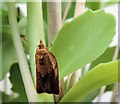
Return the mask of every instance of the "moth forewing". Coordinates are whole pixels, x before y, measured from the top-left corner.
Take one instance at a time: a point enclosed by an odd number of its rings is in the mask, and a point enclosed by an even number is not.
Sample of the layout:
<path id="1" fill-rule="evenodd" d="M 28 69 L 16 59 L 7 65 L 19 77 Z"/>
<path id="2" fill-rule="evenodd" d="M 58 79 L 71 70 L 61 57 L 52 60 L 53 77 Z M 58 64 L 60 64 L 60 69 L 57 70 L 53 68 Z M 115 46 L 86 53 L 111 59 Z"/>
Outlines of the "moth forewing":
<path id="1" fill-rule="evenodd" d="M 41 93 L 45 92 L 51 94 L 59 94 L 59 87 L 58 72 L 58 68 L 57 61 L 54 55 L 50 52 L 49 52 L 47 48 L 46 49 L 41 39 L 39 46 L 38 44 L 38 46 L 36 50 L 36 56 L 35 54 L 36 58 L 35 56 L 36 60 L 36 87 L 37 93 Z"/>

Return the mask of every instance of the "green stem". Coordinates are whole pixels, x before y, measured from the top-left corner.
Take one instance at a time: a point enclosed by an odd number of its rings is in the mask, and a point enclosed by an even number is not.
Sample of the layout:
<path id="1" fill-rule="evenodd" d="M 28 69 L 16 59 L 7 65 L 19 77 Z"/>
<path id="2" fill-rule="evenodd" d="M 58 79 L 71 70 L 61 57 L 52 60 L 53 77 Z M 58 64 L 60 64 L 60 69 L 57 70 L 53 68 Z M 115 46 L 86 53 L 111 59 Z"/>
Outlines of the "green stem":
<path id="1" fill-rule="evenodd" d="M 53 0 L 53 2 L 48 2 L 47 4 L 48 18 L 48 31 L 49 37 L 48 38 L 49 42 L 47 43 L 51 44 L 53 41 L 55 37 L 57 32 L 58 32 L 61 27 L 62 22 L 61 13 L 61 2 L 59 1 L 60 2 L 56 2 L 56 0 Z"/>
<path id="2" fill-rule="evenodd" d="M 71 2 L 72 1 L 68 0 L 67 4 L 66 5 L 65 10 L 62 21 L 63 25 L 64 23 L 64 22 L 68 14 L 69 8 L 70 10 Z"/>
<path id="3" fill-rule="evenodd" d="M 42 6 L 41 2 L 28 2 L 27 5 L 27 37 L 29 42 L 29 46 L 30 62 L 32 76 L 34 80 L 35 83 L 36 74 L 35 71 L 36 73 L 35 58 L 35 54 L 37 46 L 38 44 L 39 46 L 40 39 L 45 43 L 44 33 L 43 26 L 42 11 Z"/>
<path id="4" fill-rule="evenodd" d="M 36 102 L 37 100 L 36 92 L 35 89 L 30 73 L 28 65 L 24 51 L 22 43 L 20 39 L 20 37 L 19 32 L 17 26 L 17 21 L 15 11 L 15 6 L 13 2 L 8 2 L 7 4 L 8 8 L 9 22 L 12 34 L 12 37 L 14 45 L 16 50 L 18 61 L 20 68 L 21 76 L 22 74 L 23 81 L 25 88 L 29 103 L 30 102 Z"/>
<path id="5" fill-rule="evenodd" d="M 62 23 L 61 10 L 61 2 L 59 1 L 60 2 L 56 2 L 56 0 L 51 1 L 53 2 L 48 2 L 47 4 L 48 18 L 48 32 L 49 36 L 48 41 L 49 39 L 48 44 L 51 44 L 55 38 L 55 37 L 57 33 L 61 27 Z M 60 101 L 59 100 L 63 97 L 64 93 L 64 81 L 65 80 L 61 79 L 59 84 L 60 90 L 60 91 L 59 95 L 54 95 L 54 99 L 56 103 Z"/>
<path id="6" fill-rule="evenodd" d="M 37 45 L 39 45 L 41 39 L 45 44 L 44 30 L 43 25 L 42 10 L 42 3 L 40 2 L 28 2 L 27 5 L 27 36 L 29 43 L 29 47 L 30 63 L 32 76 L 35 84 L 36 82 L 36 69 L 35 60 L 35 56 Z M 38 100 L 41 102 L 52 102 L 53 100 L 53 96 L 48 94 L 42 93 L 44 94 L 40 94 L 37 96 L 41 99 Z"/>
<path id="7" fill-rule="evenodd" d="M 79 70 L 77 70 L 77 71 L 73 73 L 68 76 L 67 85 L 67 90 L 66 88 L 67 92 L 68 92 L 79 79 L 80 75 L 79 76 L 80 70 L 83 70 L 81 69 Z"/>
<path id="8" fill-rule="evenodd" d="M 76 5 L 74 14 L 74 18 L 75 18 L 81 14 L 82 13 L 83 13 L 85 6 L 85 1 L 87 0 L 76 0 Z"/>

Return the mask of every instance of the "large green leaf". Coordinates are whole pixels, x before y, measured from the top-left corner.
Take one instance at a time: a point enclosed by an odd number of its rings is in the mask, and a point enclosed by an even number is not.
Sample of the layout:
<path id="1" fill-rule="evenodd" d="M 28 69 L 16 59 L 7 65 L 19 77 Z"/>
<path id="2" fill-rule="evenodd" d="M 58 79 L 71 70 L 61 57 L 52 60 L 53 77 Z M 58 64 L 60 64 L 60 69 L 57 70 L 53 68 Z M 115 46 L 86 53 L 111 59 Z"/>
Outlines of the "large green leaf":
<path id="1" fill-rule="evenodd" d="M 60 72 L 60 78 L 62 78 L 65 76 L 89 63 L 94 60 L 102 54 L 111 42 L 113 37 L 115 33 L 115 20 L 114 16 L 101 10 L 97 11 L 87 10 L 89 11 L 87 11 L 72 21 L 64 25 L 57 35 L 57 36 L 51 48 L 51 50 L 56 57 L 57 58 Z"/>
<path id="2" fill-rule="evenodd" d="M 90 69 L 101 63 L 105 63 L 111 61 L 112 61 L 113 56 L 115 49 L 115 47 L 111 47 L 113 48 L 107 48 L 105 52 L 99 57 L 91 63 L 90 68 Z M 86 96 L 84 96 L 86 97 L 82 99 L 81 102 L 85 102 L 85 101 L 89 102 L 93 102 L 91 101 L 99 94 L 100 90 L 98 89 L 90 93 Z M 108 85 L 106 89 L 106 91 L 109 91 L 113 89 L 113 83 L 112 85 Z"/>
<path id="3" fill-rule="evenodd" d="M 90 104 L 93 104 L 91 103 L 100 92 L 100 89 L 98 89 L 94 91 L 85 96 L 80 102 L 87 102 L 89 104 L 88 102 L 90 102 Z"/>
<path id="4" fill-rule="evenodd" d="M 102 86 L 114 83 L 118 81 L 118 61 L 111 61 L 113 62 L 109 62 L 107 63 L 101 64 L 97 66 L 91 70 L 78 81 L 76 85 L 72 88 L 71 89 L 62 99 L 61 102 L 75 102 L 83 100 L 81 99 L 83 98 L 91 92 L 98 88 L 100 88 Z"/>

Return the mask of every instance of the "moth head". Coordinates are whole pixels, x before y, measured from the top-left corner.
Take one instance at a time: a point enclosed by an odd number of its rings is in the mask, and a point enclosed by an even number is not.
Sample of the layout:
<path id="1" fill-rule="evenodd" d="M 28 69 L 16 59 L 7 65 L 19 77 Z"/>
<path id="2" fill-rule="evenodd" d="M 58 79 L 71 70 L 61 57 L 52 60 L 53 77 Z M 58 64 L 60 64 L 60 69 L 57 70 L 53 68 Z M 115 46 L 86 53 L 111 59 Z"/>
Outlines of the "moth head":
<path id="1" fill-rule="evenodd" d="M 45 47 L 44 49 L 39 49 L 39 53 L 38 53 L 41 60 L 44 56 L 45 56 L 48 51 Z"/>

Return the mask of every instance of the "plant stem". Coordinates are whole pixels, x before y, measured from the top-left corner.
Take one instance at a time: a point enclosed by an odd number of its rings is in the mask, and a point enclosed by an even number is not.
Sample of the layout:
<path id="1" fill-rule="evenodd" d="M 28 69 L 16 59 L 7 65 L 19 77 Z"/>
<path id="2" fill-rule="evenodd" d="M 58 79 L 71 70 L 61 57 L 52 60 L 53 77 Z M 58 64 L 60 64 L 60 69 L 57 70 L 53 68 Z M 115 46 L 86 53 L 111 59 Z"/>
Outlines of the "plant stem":
<path id="1" fill-rule="evenodd" d="M 15 48 L 17 54 L 18 62 L 20 67 L 20 71 L 23 79 L 23 81 L 25 88 L 29 103 L 30 102 L 36 102 L 37 100 L 36 92 L 35 89 L 30 73 L 28 65 L 24 51 L 22 43 L 20 39 L 19 31 L 18 30 L 17 25 L 17 21 L 15 11 L 15 6 L 13 2 L 8 2 L 7 4 L 8 8 L 9 22 L 12 34 L 12 37 Z"/>
<path id="2" fill-rule="evenodd" d="M 40 40 L 42 40 L 45 45 L 45 41 L 44 30 L 43 25 L 44 21 L 43 23 L 42 12 L 42 2 L 28 2 L 27 5 L 27 21 L 28 19 L 27 24 L 27 35 L 29 43 L 29 47 L 30 61 L 31 70 L 32 76 L 34 80 L 35 83 L 36 81 L 36 73 L 35 58 L 35 54 L 37 46 L 38 45 L 40 44 Z M 37 95 L 39 96 L 39 102 L 45 102 L 47 98 L 47 102 L 52 102 L 53 100 L 53 96 L 45 93 Z"/>
<path id="3" fill-rule="evenodd" d="M 71 1 L 69 0 L 68 1 L 66 5 L 65 11 L 63 17 L 62 23 L 64 24 L 64 22 L 67 16 L 69 9 L 71 5 Z"/>
<path id="4" fill-rule="evenodd" d="M 81 14 L 84 10 L 85 6 L 85 0 L 76 0 L 76 5 L 74 14 L 74 18 L 75 18 Z"/>
<path id="5" fill-rule="evenodd" d="M 81 70 L 79 70 L 73 73 L 68 76 L 67 87 L 67 89 L 65 90 L 69 91 L 72 87 L 79 79 L 80 75 L 77 73 L 80 73 Z"/>
<path id="6" fill-rule="evenodd" d="M 47 4 L 48 18 L 48 35 L 49 33 L 48 42 L 49 40 L 48 44 L 51 44 L 53 41 L 55 37 L 57 32 L 58 32 L 61 27 L 61 22 L 62 24 L 61 20 L 62 22 L 61 17 L 61 4 L 60 0 L 59 1 L 58 3 L 57 0 L 52 0 L 52 2 L 48 2 Z"/>
<path id="7" fill-rule="evenodd" d="M 43 28 L 43 24 L 42 11 L 42 6 L 41 2 L 28 2 L 27 5 L 27 37 L 29 42 L 29 46 L 30 62 L 32 76 L 34 80 L 35 83 L 36 74 L 35 71 L 36 73 L 35 58 L 35 54 L 37 46 L 37 44 L 38 46 L 40 42 L 40 38 L 44 43 L 45 44 L 44 32 Z"/>
<path id="8" fill-rule="evenodd" d="M 51 1 L 53 2 L 48 2 L 47 4 L 48 18 L 48 32 L 49 36 L 48 40 L 48 44 L 51 44 L 53 41 L 55 37 L 57 32 L 58 32 L 61 27 L 62 23 L 61 12 L 61 1 L 59 0 L 59 2 L 55 0 Z M 59 95 L 54 95 L 54 98 L 55 102 L 59 102 L 59 100 L 63 97 L 64 93 L 64 79 L 61 79 L 60 82 L 59 87 L 60 85 L 60 91 Z"/>

